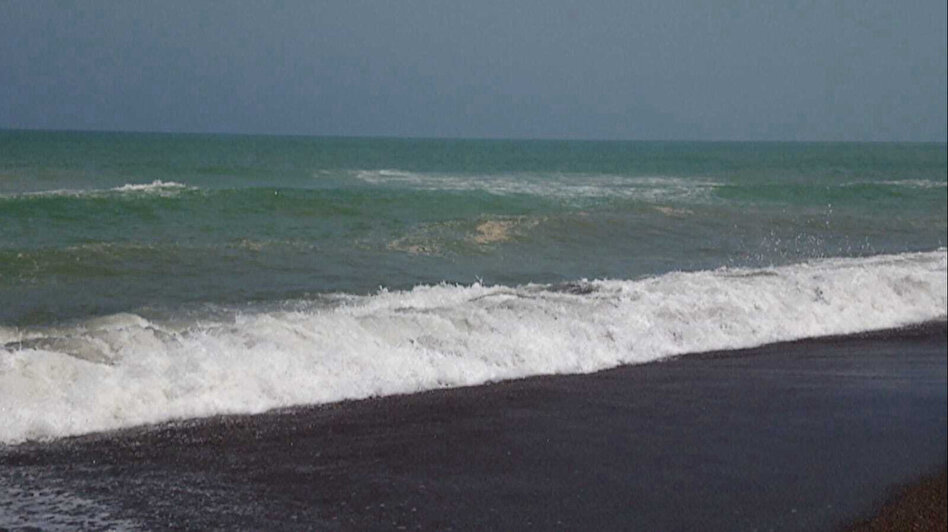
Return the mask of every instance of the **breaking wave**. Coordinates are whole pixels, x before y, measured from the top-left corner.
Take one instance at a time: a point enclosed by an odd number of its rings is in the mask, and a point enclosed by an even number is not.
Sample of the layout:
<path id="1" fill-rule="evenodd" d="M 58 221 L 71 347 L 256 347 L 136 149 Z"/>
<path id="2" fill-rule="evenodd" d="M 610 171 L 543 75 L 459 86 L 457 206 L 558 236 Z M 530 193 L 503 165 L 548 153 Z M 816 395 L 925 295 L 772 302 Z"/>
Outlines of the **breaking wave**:
<path id="1" fill-rule="evenodd" d="M 170 196 L 183 191 L 196 189 L 198 188 L 174 181 L 154 180 L 150 183 L 131 183 L 107 189 L 62 189 L 6 194 L 0 194 L 0 199 L 38 198 L 51 197 L 94 198 L 127 195 L 151 195 Z"/>
<path id="2" fill-rule="evenodd" d="M 552 198 L 620 198 L 646 201 L 693 200 L 706 200 L 717 183 L 702 179 L 658 176 L 629 176 L 602 174 L 499 174 L 495 175 L 424 173 L 410 172 L 392 169 L 354 171 L 353 176 L 360 181 L 377 186 L 397 186 L 432 191 L 479 191 L 497 195 L 510 195 L 519 194 Z"/>
<path id="3" fill-rule="evenodd" d="M 408 291 L 384 291 L 368 296 L 339 294 L 263 307 L 180 313 L 150 320 L 135 314 L 118 314 L 57 327 L 0 329 L 0 442 L 10 443 L 79 434 L 176 419 L 231 413 L 255 413 L 274 408 L 469 385 L 540 374 L 581 373 L 700 351 L 743 348 L 780 341 L 882 329 L 947 318 L 946 249 L 929 252 L 823 260 L 775 268 L 677 272 L 644 279 L 585 281 L 554 285 L 494 286 L 420 286 Z"/>

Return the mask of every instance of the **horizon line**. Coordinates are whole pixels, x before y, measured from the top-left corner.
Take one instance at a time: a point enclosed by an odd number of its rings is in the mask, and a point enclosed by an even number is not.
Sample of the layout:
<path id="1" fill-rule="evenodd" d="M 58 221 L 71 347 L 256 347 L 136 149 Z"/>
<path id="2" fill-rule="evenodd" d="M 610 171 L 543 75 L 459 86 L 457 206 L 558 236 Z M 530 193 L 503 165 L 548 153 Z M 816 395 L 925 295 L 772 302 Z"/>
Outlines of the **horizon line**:
<path id="1" fill-rule="evenodd" d="M 737 138 L 708 139 L 684 138 L 604 138 L 582 137 L 516 137 L 508 136 L 484 137 L 405 135 L 379 134 L 342 134 L 308 133 L 242 132 L 222 131 L 147 130 L 141 129 L 88 129 L 66 128 L 14 127 L 0 127 L 0 132 L 77 133 L 120 134 L 165 135 L 221 136 L 250 137 L 350 139 L 453 141 L 503 141 L 546 142 L 623 142 L 688 143 L 790 143 L 879 144 L 948 144 L 948 139 L 936 140 L 854 140 L 824 139 L 759 139 Z"/>

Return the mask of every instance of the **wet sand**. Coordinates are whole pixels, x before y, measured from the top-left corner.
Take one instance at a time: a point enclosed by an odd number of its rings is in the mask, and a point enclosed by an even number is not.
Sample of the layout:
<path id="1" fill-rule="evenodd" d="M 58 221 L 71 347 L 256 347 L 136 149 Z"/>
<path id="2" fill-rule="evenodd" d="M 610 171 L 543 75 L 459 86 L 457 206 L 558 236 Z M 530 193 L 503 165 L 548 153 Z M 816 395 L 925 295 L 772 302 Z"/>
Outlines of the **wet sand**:
<path id="1" fill-rule="evenodd" d="M 0 522 L 9 527 L 76 528 L 384 529 L 791 530 L 838 530 L 878 513 L 897 488 L 944 467 L 948 424 L 948 327 L 941 322 L 905 330 L 786 343 L 746 350 L 702 354 L 586 375 L 539 377 L 490 385 L 287 410 L 254 416 L 219 417 L 0 449 Z"/>
<path id="2" fill-rule="evenodd" d="M 929 476 L 903 488 L 870 519 L 856 523 L 850 528 L 851 532 L 941 531 L 948 530 L 948 490 L 946 490 L 946 471 L 943 467 L 940 474 Z"/>

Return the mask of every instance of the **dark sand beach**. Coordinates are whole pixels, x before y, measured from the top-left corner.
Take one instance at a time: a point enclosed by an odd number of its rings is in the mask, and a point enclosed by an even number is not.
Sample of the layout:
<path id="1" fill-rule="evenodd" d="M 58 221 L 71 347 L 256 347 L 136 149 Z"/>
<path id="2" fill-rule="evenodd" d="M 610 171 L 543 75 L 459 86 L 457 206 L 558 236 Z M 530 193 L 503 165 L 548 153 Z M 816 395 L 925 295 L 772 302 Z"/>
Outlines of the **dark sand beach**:
<path id="1" fill-rule="evenodd" d="M 489 385 L 286 410 L 261 415 L 219 417 L 0 449 L 0 520 L 6 527 L 190 529 L 381 529 L 840 530 L 875 515 L 904 486 L 945 467 L 946 440 L 946 324 L 936 323 L 908 329 L 780 344 L 745 350 L 694 355 L 587 375 L 539 377 Z"/>
<path id="2" fill-rule="evenodd" d="M 948 491 L 946 491 L 946 471 L 944 467 L 939 474 L 930 475 L 904 487 L 882 507 L 878 513 L 870 518 L 859 522 L 850 528 L 851 532 L 915 531 L 939 531 L 948 529 Z"/>

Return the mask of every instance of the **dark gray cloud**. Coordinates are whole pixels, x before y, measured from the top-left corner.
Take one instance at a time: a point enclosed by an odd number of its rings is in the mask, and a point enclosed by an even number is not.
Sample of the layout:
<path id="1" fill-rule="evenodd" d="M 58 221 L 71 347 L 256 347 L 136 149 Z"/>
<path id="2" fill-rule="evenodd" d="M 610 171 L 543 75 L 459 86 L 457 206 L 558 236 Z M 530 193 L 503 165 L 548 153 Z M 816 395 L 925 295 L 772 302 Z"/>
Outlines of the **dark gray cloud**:
<path id="1" fill-rule="evenodd" d="M 948 53 L 945 1 L 710 2 L 574 0 L 446 2 L 431 1 L 141 2 L 60 2 L 0 0 L 0 127 L 354 135 L 675 139 L 946 140 Z"/>

